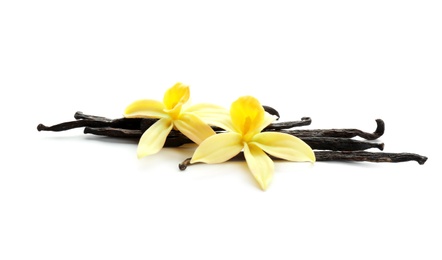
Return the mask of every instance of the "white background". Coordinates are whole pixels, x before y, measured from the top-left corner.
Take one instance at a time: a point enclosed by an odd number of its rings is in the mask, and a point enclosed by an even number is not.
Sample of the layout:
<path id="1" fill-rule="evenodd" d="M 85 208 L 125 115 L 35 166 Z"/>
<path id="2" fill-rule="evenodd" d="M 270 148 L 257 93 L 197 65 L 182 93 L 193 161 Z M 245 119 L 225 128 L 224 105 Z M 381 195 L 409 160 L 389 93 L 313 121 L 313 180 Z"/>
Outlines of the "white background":
<path id="1" fill-rule="evenodd" d="M 215 3 L 205 1 L 89 1 L 1 1 L 0 8 L 1 161 L 0 169 L 0 259 L 442 259 L 442 176 L 440 157 L 440 95 L 435 93 L 442 84 L 442 10 L 440 1 L 222 1 Z M 318 162 L 313 165 L 302 163 L 276 162 L 274 180 L 266 192 L 261 191 L 244 164 L 240 162 L 217 165 L 195 165 L 181 173 L 176 165 L 192 154 L 193 148 L 165 149 L 158 154 L 141 160 L 136 159 L 136 142 L 85 135 L 81 129 L 58 133 L 36 131 L 38 122 L 49 125 L 71 120 L 75 111 L 115 118 L 120 117 L 128 103 L 141 98 L 162 99 L 164 91 L 178 81 L 190 84 L 193 103 L 210 102 L 227 106 L 240 95 L 251 95 L 279 110 L 282 121 L 297 120 L 303 116 L 311 116 L 314 122 L 308 128 L 356 128 L 374 132 L 376 117 L 386 120 L 386 131 L 379 141 L 385 142 L 385 152 L 414 152 L 430 157 L 425 165 L 410 162 L 394 164 Z"/>

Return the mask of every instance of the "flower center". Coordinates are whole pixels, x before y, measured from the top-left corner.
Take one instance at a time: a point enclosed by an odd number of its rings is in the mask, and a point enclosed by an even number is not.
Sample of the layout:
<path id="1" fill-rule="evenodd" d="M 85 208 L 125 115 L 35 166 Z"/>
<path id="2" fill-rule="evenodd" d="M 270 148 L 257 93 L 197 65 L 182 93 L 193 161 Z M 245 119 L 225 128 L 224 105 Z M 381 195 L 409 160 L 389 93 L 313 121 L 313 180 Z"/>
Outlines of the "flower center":
<path id="1" fill-rule="evenodd" d="M 245 119 L 242 129 L 242 141 L 247 143 L 247 142 L 251 141 L 250 140 L 253 136 L 252 122 L 252 118 L 249 116 L 248 115 Z"/>
<path id="2" fill-rule="evenodd" d="M 250 116 L 247 116 L 245 119 L 242 131 L 242 134 L 245 135 L 249 132 L 251 125 L 252 120 L 251 120 Z"/>

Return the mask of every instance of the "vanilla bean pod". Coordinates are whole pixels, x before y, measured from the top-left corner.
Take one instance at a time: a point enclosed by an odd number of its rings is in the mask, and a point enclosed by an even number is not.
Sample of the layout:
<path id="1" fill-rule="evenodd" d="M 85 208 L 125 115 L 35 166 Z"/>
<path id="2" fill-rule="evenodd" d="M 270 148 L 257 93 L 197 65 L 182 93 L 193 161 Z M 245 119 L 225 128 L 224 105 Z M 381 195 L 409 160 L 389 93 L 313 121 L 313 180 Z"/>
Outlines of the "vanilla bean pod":
<path id="1" fill-rule="evenodd" d="M 76 112 L 74 116 L 77 120 L 73 121 L 65 122 L 50 126 L 46 126 L 40 123 L 37 127 L 37 131 L 64 131 L 76 128 L 85 127 L 91 127 L 95 128 L 104 127 L 110 127 L 120 129 L 140 130 L 144 131 L 157 121 L 159 119 L 147 118 L 123 118 L 111 119 L 104 117 L 89 115 L 85 114 L 81 112 Z M 297 126 L 303 126 L 311 124 L 311 119 L 308 117 L 304 117 L 299 121 L 277 122 L 269 125 L 265 130 L 274 130 L 291 128 Z M 216 131 L 220 131 L 223 129 L 216 127 L 212 127 Z"/>
<path id="2" fill-rule="evenodd" d="M 121 138 L 131 138 L 138 139 L 142 136 L 142 131 L 137 129 L 125 129 L 121 128 L 105 127 L 85 127 L 84 129 L 84 133 L 87 134 L 91 134 L 101 136 L 103 136 Z"/>
<path id="3" fill-rule="evenodd" d="M 317 129 L 283 130 L 279 132 L 290 134 L 300 138 L 305 137 L 331 137 L 348 138 L 359 137 L 363 138 L 367 140 L 374 140 L 378 138 L 384 134 L 385 129 L 385 125 L 384 121 L 380 119 L 376 119 L 377 126 L 376 130 L 372 133 L 365 132 L 358 129 Z"/>
<path id="4" fill-rule="evenodd" d="M 81 127 L 109 127 L 125 129 L 140 129 L 144 128 L 144 130 L 151 126 L 151 125 L 157 121 L 157 119 L 141 118 L 125 118 L 111 119 L 103 117 L 88 115 L 81 112 L 76 112 L 74 116 L 77 120 L 73 121 L 65 122 L 50 126 L 46 126 L 40 123 L 37 127 L 37 131 L 63 131 Z"/>
<path id="5" fill-rule="evenodd" d="M 296 121 L 276 122 L 272 123 L 263 129 L 263 131 L 277 131 L 285 129 L 287 129 L 295 127 L 306 126 L 311 124 L 312 120 L 310 117 L 302 117 L 301 119 L 302 120 Z M 213 130 L 218 131 L 223 131 L 224 129 L 217 127 L 212 126 Z"/>
<path id="6" fill-rule="evenodd" d="M 393 153 L 377 152 L 355 151 L 315 151 L 316 161 L 356 161 L 379 162 L 398 162 L 415 161 L 422 165 L 427 161 L 427 157 L 418 154 L 410 153 Z"/>
<path id="7" fill-rule="evenodd" d="M 84 132 L 86 134 L 92 134 L 102 136 L 112 137 L 119 138 L 132 138 L 137 141 L 138 141 L 141 136 L 143 131 L 136 129 L 126 129 L 107 127 L 93 128 L 95 127 L 85 127 Z M 185 144 L 189 143 L 193 143 L 192 141 L 178 131 L 172 130 L 166 139 L 164 147 L 178 147 Z"/>
<path id="8" fill-rule="evenodd" d="M 427 157 L 418 154 L 410 153 L 393 153 L 377 152 L 355 151 L 314 151 L 316 159 L 316 161 L 346 161 L 369 162 L 374 162 L 378 163 L 385 162 L 391 163 L 411 161 L 415 161 L 422 165 L 427 161 Z M 190 162 L 192 158 L 188 158 L 178 165 L 180 170 L 185 170 L 188 166 L 192 165 Z M 230 159 L 229 161 L 245 161 L 244 153 L 242 152 Z M 272 160 L 282 160 L 282 159 L 270 156 Z"/>
<path id="9" fill-rule="evenodd" d="M 348 151 L 364 150 L 372 148 L 383 150 L 384 144 L 350 139 L 346 138 L 322 137 L 304 137 L 300 139 L 307 143 L 312 149 L 319 150 Z M 140 138 L 143 132 L 139 130 L 118 129 L 106 127 L 97 128 L 91 127 L 86 127 L 84 131 L 85 134 L 90 133 L 90 134 L 122 138 Z M 165 147 L 177 147 L 181 145 L 193 142 L 181 133 L 173 129 L 166 139 Z"/>
<path id="10" fill-rule="evenodd" d="M 364 150 L 372 148 L 376 148 L 383 151 L 384 145 L 383 143 L 379 143 L 364 141 L 356 140 L 347 138 L 331 137 L 298 137 L 302 140 L 309 145 L 312 149 L 317 150 L 321 150 L 344 151 L 351 151 Z"/>
<path id="11" fill-rule="evenodd" d="M 138 129 L 144 131 L 157 121 L 159 119 L 147 118 L 125 118 L 111 119 L 104 117 L 85 114 L 79 111 L 74 114 L 75 121 L 70 121 L 50 126 L 40 124 L 36 127 L 38 131 L 64 131 L 76 128 L 85 127 L 110 127 L 122 129 Z M 279 119 L 279 114 L 277 110 L 269 106 L 263 106 L 264 110 L 268 112 L 269 114 L 277 116 Z M 308 120 L 303 118 L 301 121 L 295 121 L 291 124 L 295 125 L 306 125 Z M 278 124 L 277 123 L 276 128 L 280 128 L 285 126 L 285 128 L 291 127 L 289 122 Z M 213 128 L 217 129 L 216 127 Z"/>
<path id="12" fill-rule="evenodd" d="M 104 127 L 109 125 L 109 123 L 102 122 L 90 120 L 78 120 L 74 121 L 64 122 L 62 123 L 50 126 L 46 126 L 42 124 L 37 125 L 37 130 L 40 131 L 55 131 L 55 132 L 68 130 L 76 128 L 89 126 L 92 127 Z"/>
<path id="13" fill-rule="evenodd" d="M 77 120 L 85 120 L 83 119 L 90 120 L 105 122 L 111 122 L 113 119 L 108 118 L 104 117 L 91 115 L 87 114 L 82 113 L 84 112 L 78 111 L 74 114 L 74 118 Z"/>
<path id="14" fill-rule="evenodd" d="M 272 131 L 277 130 L 288 129 L 293 127 L 306 126 L 311 124 L 312 120 L 310 117 L 302 117 L 300 121 L 293 121 L 281 122 L 277 122 L 273 123 L 266 127 L 265 127 L 263 131 Z"/>
<path id="15" fill-rule="evenodd" d="M 114 120 L 105 117 L 90 115 L 82 113 L 84 112 L 78 111 L 74 114 L 74 118 L 78 120 L 83 119 L 87 119 L 99 121 L 106 121 L 108 122 Z M 275 109 L 272 107 L 263 105 L 264 110 L 270 114 L 273 115 L 277 116 L 278 120 L 280 117 L 279 112 Z"/>

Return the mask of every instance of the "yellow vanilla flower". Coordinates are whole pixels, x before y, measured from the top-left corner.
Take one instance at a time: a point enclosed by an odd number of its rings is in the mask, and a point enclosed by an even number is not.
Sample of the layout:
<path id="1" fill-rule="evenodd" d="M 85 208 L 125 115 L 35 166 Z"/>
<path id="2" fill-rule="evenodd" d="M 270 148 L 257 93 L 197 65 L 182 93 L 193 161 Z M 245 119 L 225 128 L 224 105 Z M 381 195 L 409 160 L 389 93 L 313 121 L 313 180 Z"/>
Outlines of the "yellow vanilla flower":
<path id="1" fill-rule="evenodd" d="M 311 148 L 299 138 L 288 134 L 276 132 L 260 132 L 267 126 L 277 118 L 266 114 L 262 106 L 256 98 L 249 96 L 244 96 L 232 103 L 230 112 L 231 121 L 224 124 L 229 132 L 218 134 L 211 136 L 202 142 L 196 150 L 191 160 L 191 163 L 201 162 L 206 163 L 219 163 L 227 161 L 239 153 L 243 150 L 249 168 L 262 189 L 265 190 L 268 186 L 273 176 L 274 166 L 273 162 L 267 154 L 272 156 L 291 161 L 306 161 L 315 162 L 315 155 Z"/>
<path id="2" fill-rule="evenodd" d="M 188 86 L 181 83 L 177 83 L 166 91 L 164 95 L 163 102 L 147 99 L 135 101 L 126 108 L 125 113 L 125 117 L 130 118 L 156 118 L 160 119 L 145 131 L 139 141 L 137 152 L 138 158 L 157 153 L 163 147 L 168 135 L 173 128 L 178 130 L 194 142 L 198 144 L 215 133 L 208 124 L 213 123 L 220 119 L 224 118 L 229 113 L 225 109 L 211 104 L 200 104 L 188 107 L 187 109 L 184 107 L 188 101 L 190 96 L 190 91 Z"/>

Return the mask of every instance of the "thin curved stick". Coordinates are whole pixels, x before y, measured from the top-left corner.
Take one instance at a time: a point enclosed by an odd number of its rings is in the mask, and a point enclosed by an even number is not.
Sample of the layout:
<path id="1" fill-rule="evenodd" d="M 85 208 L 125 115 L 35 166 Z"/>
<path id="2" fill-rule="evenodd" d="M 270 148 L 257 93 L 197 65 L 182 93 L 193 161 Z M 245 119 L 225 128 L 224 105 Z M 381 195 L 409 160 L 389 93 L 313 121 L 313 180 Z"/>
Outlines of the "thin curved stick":
<path id="1" fill-rule="evenodd" d="M 415 161 L 422 165 L 426 162 L 428 158 L 424 156 L 418 154 L 412 153 L 391 153 L 379 152 L 353 151 L 352 152 L 346 151 L 315 151 L 316 161 L 356 161 L 379 162 L 398 162 Z"/>
<path id="2" fill-rule="evenodd" d="M 89 126 L 92 127 L 102 127 L 107 126 L 110 124 L 109 123 L 97 121 L 89 120 L 76 120 L 78 121 L 73 121 L 65 122 L 51 126 L 46 126 L 42 124 L 37 125 L 37 130 L 40 131 L 54 131 L 56 132 L 68 130 L 76 128 Z"/>
<path id="3" fill-rule="evenodd" d="M 379 152 L 351 151 L 314 151 L 316 157 L 316 161 L 347 161 L 368 162 L 372 162 L 379 163 L 384 162 L 391 163 L 411 161 L 415 161 L 422 165 L 427 161 L 427 157 L 418 154 L 410 153 L 389 153 Z M 184 171 L 188 166 L 192 165 L 190 162 L 192 158 L 188 158 L 181 162 L 178 166 L 180 170 Z M 230 159 L 230 161 L 241 161 L 245 160 L 244 154 L 242 152 Z M 274 161 L 279 159 L 271 156 Z"/>
<path id="4" fill-rule="evenodd" d="M 384 143 L 378 143 L 351 139 L 347 138 L 333 137 L 298 137 L 302 140 L 309 145 L 312 149 L 319 150 L 345 151 L 351 151 L 364 150 L 372 148 L 376 148 L 380 150 L 384 149 Z"/>
<path id="5" fill-rule="evenodd" d="M 125 118 L 111 119 L 104 117 L 85 114 L 83 112 L 77 111 L 74 115 L 75 121 L 70 121 L 50 126 L 40 124 L 36 127 L 38 131 L 56 131 L 54 132 L 64 131 L 76 128 L 85 127 L 110 127 L 122 129 L 136 129 L 144 131 L 148 129 L 151 125 L 155 123 L 158 119 L 148 118 Z M 298 126 L 303 126 L 311 124 L 311 118 L 307 117 L 303 117 L 300 121 L 277 122 L 269 125 L 265 130 L 273 130 L 286 129 Z M 216 127 L 211 127 L 216 131 L 223 131 L 223 129 Z M 267 107 L 268 109 L 271 107 Z"/>
<path id="6" fill-rule="evenodd" d="M 299 137 L 333 137 L 348 138 L 359 137 L 363 138 L 367 140 L 373 140 L 377 139 L 384 134 L 385 128 L 385 122 L 381 119 L 376 119 L 376 123 L 377 125 L 376 130 L 372 133 L 365 132 L 358 129 L 323 129 L 301 130 L 285 130 L 281 132 L 290 134 Z"/>
<path id="7" fill-rule="evenodd" d="M 301 139 L 309 145 L 312 149 L 321 150 L 347 151 L 364 150 L 372 148 L 383 150 L 384 144 L 350 139 L 346 138 L 320 137 L 302 137 Z M 143 132 L 143 131 L 136 129 L 121 129 L 109 127 L 101 127 L 97 128 L 93 127 L 86 127 L 84 131 L 85 134 L 90 134 L 113 137 L 126 138 L 140 138 Z M 165 147 L 177 147 L 184 144 L 193 143 L 191 140 L 178 131 L 172 130 L 166 140 Z"/>
<path id="8" fill-rule="evenodd" d="M 311 124 L 312 120 L 310 117 L 302 117 L 300 121 L 294 121 L 280 122 L 276 122 L 271 124 L 265 128 L 264 127 L 264 131 L 273 131 L 277 130 L 288 129 L 293 127 L 306 126 Z"/>

